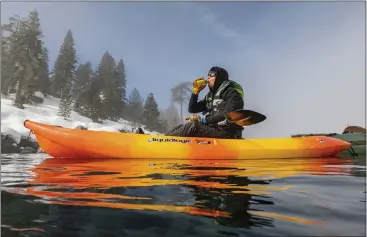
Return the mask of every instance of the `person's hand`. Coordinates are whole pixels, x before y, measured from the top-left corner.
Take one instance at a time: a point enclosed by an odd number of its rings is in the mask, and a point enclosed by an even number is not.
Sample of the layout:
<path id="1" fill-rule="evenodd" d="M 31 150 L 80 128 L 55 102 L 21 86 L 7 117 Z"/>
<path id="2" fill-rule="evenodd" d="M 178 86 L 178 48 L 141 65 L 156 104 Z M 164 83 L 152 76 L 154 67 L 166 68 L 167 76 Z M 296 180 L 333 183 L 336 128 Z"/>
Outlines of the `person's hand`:
<path id="1" fill-rule="evenodd" d="M 202 76 L 201 78 L 197 78 L 193 83 L 193 93 L 197 95 L 198 93 L 206 87 L 207 83 L 207 82 Z"/>
<path id="2" fill-rule="evenodd" d="M 187 115 L 186 120 L 189 120 L 191 122 L 198 122 L 202 124 L 206 124 L 206 122 L 205 117 L 199 116 L 201 115 L 193 114 L 195 115 L 188 116 Z"/>
<path id="3" fill-rule="evenodd" d="M 221 126 L 227 126 L 233 123 L 232 122 L 230 119 L 228 119 L 226 115 L 224 117 L 226 118 L 222 121 L 218 122 L 218 125 Z"/>

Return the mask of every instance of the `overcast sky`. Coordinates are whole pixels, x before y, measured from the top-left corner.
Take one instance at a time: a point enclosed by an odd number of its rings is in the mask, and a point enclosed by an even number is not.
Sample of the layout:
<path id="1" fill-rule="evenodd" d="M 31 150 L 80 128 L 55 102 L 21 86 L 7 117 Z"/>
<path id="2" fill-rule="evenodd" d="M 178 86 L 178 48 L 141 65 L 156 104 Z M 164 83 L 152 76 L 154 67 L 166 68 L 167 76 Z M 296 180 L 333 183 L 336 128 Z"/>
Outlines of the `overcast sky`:
<path id="1" fill-rule="evenodd" d="M 232 79 L 242 84 L 245 92 L 245 107 L 266 114 L 267 120 L 262 123 L 245 129 L 244 137 L 276 137 L 299 133 L 324 132 L 341 132 L 348 125 L 357 125 L 365 127 L 365 2 L 358 2 L 179 2 L 69 2 L 63 3 L 43 2 L 3 2 L 1 12 L 2 23 L 6 22 L 9 16 L 16 14 L 26 16 L 30 10 L 38 10 L 52 66 L 57 56 L 59 48 L 68 29 L 72 30 L 76 45 L 77 53 L 80 62 L 91 61 L 95 68 L 106 49 L 117 59 L 123 58 L 127 70 L 128 92 L 136 86 L 144 97 L 150 92 L 154 93 L 159 105 L 163 109 L 169 106 L 170 88 L 182 81 L 191 81 L 200 76 L 205 76 L 209 68 L 214 65 L 222 66 L 228 70 Z"/>

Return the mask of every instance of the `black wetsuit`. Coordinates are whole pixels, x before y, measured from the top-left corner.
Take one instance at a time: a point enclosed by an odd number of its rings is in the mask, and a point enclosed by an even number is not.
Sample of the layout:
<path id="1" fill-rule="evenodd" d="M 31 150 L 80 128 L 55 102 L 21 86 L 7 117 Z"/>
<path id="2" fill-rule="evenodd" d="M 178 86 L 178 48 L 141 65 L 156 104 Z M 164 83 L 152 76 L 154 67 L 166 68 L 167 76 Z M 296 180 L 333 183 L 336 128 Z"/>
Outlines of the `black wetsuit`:
<path id="1" fill-rule="evenodd" d="M 201 113 L 199 112 L 207 113 L 205 118 L 206 124 L 204 125 L 197 122 L 190 122 L 186 124 L 181 124 L 165 135 L 172 136 L 199 137 L 224 138 L 242 138 L 242 127 L 236 125 L 226 126 L 218 126 L 217 123 L 223 121 L 225 118 L 225 114 L 237 110 L 243 109 L 244 105 L 242 87 L 238 84 L 229 80 L 227 71 L 225 69 L 218 67 L 214 67 L 217 73 L 215 83 L 203 100 L 198 101 L 198 95 L 192 94 L 189 103 L 189 112 L 192 113 Z"/>

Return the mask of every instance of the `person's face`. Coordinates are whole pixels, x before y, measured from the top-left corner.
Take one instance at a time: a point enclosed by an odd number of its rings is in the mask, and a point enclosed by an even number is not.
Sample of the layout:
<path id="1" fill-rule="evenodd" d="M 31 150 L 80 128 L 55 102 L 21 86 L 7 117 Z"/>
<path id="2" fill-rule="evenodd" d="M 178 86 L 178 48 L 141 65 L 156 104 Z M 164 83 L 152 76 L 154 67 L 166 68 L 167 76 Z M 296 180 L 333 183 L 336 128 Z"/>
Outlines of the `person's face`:
<path id="1" fill-rule="evenodd" d="M 210 71 L 208 74 L 208 86 L 209 88 L 213 88 L 214 86 L 215 81 L 216 77 L 216 72 Z"/>

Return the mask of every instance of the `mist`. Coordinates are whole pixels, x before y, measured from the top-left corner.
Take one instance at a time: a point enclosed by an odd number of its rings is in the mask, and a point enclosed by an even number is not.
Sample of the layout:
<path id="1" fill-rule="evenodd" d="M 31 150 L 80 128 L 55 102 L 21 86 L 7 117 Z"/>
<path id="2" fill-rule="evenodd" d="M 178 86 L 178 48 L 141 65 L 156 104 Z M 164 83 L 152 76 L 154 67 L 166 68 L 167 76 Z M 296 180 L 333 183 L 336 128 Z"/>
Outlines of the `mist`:
<path id="1" fill-rule="evenodd" d="M 138 88 L 144 98 L 150 93 L 154 94 L 161 110 L 168 108 L 171 104 L 170 88 L 184 81 L 193 81 L 198 77 L 205 76 L 210 67 L 217 65 L 227 69 L 231 78 L 242 84 L 245 94 L 245 109 L 251 109 L 266 115 L 267 119 L 261 123 L 244 129 L 244 137 L 278 137 L 301 133 L 342 132 L 347 125 L 365 126 L 366 105 L 365 56 L 365 2 L 359 2 L 199 2 L 119 3 L 33 3 L 7 3 L 3 4 L 2 13 L 2 22 L 14 14 L 25 15 L 30 9 L 39 11 L 46 44 L 49 50 L 51 68 L 57 56 L 62 39 L 67 30 L 71 29 L 75 36 L 77 56 L 83 64 L 88 59 L 95 67 L 104 51 L 108 50 L 115 58 L 123 58 L 127 70 L 128 94 L 134 87 Z M 184 109 L 184 116 L 188 114 L 186 103 Z M 200 94 L 201 99 L 207 89 Z"/>

